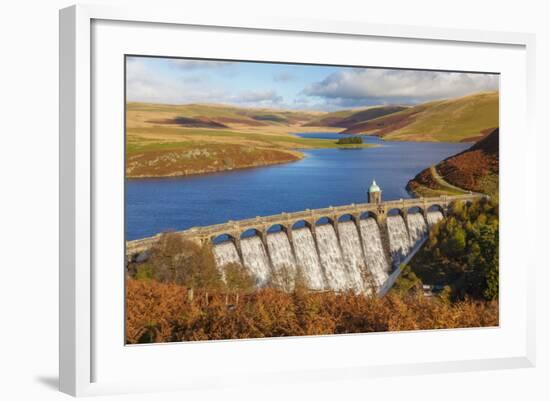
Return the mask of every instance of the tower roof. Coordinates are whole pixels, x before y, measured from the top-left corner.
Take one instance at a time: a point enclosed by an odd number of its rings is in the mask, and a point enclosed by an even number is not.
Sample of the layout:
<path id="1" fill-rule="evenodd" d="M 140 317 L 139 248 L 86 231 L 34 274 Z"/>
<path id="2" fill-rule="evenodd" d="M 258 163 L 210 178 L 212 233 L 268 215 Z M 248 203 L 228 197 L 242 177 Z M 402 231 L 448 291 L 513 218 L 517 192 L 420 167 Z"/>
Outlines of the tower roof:
<path id="1" fill-rule="evenodd" d="M 377 185 L 375 180 L 374 179 L 370 187 L 369 188 L 369 193 L 376 192 L 381 192 L 380 187 Z"/>

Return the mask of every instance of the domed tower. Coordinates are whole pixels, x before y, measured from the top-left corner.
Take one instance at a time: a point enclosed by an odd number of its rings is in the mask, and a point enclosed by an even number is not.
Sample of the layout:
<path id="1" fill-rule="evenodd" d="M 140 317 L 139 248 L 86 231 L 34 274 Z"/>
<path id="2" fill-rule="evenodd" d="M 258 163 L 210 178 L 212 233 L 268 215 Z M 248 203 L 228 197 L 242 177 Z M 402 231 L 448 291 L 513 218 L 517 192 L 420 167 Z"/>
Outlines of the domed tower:
<path id="1" fill-rule="evenodd" d="M 381 194 L 381 190 L 380 188 L 376 183 L 374 179 L 368 191 L 368 199 L 369 203 L 381 203 L 382 199 Z"/>

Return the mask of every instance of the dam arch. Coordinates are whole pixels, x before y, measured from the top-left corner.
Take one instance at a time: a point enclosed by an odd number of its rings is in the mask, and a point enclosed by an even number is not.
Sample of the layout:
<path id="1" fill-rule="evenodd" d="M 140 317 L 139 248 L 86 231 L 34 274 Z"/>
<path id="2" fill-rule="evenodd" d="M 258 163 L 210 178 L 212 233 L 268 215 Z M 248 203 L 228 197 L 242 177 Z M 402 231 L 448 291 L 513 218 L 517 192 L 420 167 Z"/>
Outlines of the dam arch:
<path id="1" fill-rule="evenodd" d="M 423 207 L 419 206 L 413 206 L 407 208 L 407 214 L 411 214 L 418 213 L 425 215 L 426 214 L 426 210 Z"/>
<path id="2" fill-rule="evenodd" d="M 267 234 L 271 234 L 279 232 L 284 232 L 288 234 L 289 228 L 286 224 L 277 223 L 269 226 L 266 231 Z"/>
<path id="3" fill-rule="evenodd" d="M 219 244 L 226 242 L 230 242 L 237 243 L 239 239 L 232 234 L 230 233 L 223 233 L 211 237 L 210 239 L 210 243 L 214 245 Z"/>
<path id="4" fill-rule="evenodd" d="M 291 231 L 302 228 L 307 228 L 311 230 L 313 227 L 312 223 L 309 221 L 304 219 L 300 219 L 293 222 L 291 226 Z"/>
<path id="5" fill-rule="evenodd" d="M 239 237 L 242 241 L 242 239 L 249 238 L 255 236 L 262 238 L 264 234 L 263 230 L 261 230 L 257 228 L 248 228 L 240 233 Z"/>
<path id="6" fill-rule="evenodd" d="M 361 220 L 366 219 L 370 217 L 377 221 L 378 222 L 380 216 L 377 212 L 369 210 L 370 211 L 365 211 L 361 212 L 359 216 L 359 220 Z"/>
<path id="7" fill-rule="evenodd" d="M 407 212 L 408 209 L 406 209 L 398 207 L 393 207 L 389 209 L 388 209 L 386 213 L 386 217 L 395 216 L 400 216 L 404 219 L 406 218 Z"/>
<path id="8" fill-rule="evenodd" d="M 433 203 L 434 204 L 429 204 L 426 209 L 426 213 L 435 212 L 439 211 L 440 212 L 445 216 L 447 215 L 447 208 L 442 206 L 441 204 Z"/>
<path id="9" fill-rule="evenodd" d="M 340 223 L 348 221 L 352 221 L 356 223 L 357 223 L 357 216 L 351 213 L 346 213 L 341 215 L 337 218 L 337 222 Z"/>
<path id="10" fill-rule="evenodd" d="M 328 224 L 332 225 L 333 227 L 336 225 L 336 221 L 333 217 L 329 216 L 322 216 L 316 220 L 314 224 L 315 227 L 317 227 Z"/>

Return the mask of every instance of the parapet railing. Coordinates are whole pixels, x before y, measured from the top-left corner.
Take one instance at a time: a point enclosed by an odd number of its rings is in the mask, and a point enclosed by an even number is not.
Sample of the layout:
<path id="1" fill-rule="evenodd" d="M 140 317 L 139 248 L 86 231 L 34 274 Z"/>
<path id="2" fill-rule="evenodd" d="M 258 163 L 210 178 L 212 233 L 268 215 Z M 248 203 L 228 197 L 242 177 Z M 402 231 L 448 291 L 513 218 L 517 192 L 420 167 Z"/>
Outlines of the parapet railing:
<path id="1" fill-rule="evenodd" d="M 445 206 L 454 201 L 470 201 L 478 198 L 489 197 L 485 195 L 471 193 L 460 195 L 442 195 L 438 197 L 412 198 L 408 199 L 392 200 L 376 203 L 363 203 L 315 209 L 307 209 L 303 211 L 293 212 L 284 212 L 279 214 L 267 216 L 259 216 L 252 218 L 212 225 L 199 227 L 193 227 L 183 231 L 179 231 L 178 234 L 188 237 L 209 237 L 224 232 L 233 231 L 237 229 L 250 229 L 257 225 L 279 224 L 284 222 L 305 220 L 313 218 L 317 218 L 328 217 L 337 215 L 341 216 L 350 213 L 360 213 L 379 210 L 381 208 L 387 210 L 396 209 L 394 208 L 402 209 L 414 207 L 430 207 L 436 205 Z M 141 252 L 147 249 L 160 238 L 160 233 L 155 236 L 131 241 L 127 241 L 127 254 Z"/>
<path id="2" fill-rule="evenodd" d="M 451 195 L 450 196 L 442 195 L 438 197 L 416 198 L 385 201 L 380 203 L 363 203 L 315 209 L 307 209 L 303 211 L 295 212 L 284 212 L 279 214 L 267 216 L 259 216 L 252 218 L 212 225 L 201 227 L 193 227 L 181 232 L 197 235 L 205 235 L 238 227 L 252 226 L 259 223 L 264 224 L 276 224 L 280 222 L 292 220 L 296 221 L 313 217 L 322 217 L 337 214 L 345 214 L 349 212 L 358 212 L 373 211 L 381 208 L 406 208 L 438 205 L 447 204 L 453 201 L 460 200 L 464 201 L 471 200 L 486 196 L 477 194 Z"/>

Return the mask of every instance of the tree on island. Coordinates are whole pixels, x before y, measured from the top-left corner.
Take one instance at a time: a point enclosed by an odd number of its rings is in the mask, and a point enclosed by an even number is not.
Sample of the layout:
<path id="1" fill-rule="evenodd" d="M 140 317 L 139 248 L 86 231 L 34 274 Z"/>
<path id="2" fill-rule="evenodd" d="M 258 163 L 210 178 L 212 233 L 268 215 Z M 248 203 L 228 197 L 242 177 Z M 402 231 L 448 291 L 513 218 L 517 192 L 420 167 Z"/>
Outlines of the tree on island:
<path id="1" fill-rule="evenodd" d="M 363 142 L 363 140 L 361 136 L 349 136 L 351 137 L 346 137 L 338 139 L 336 143 L 340 145 L 342 144 L 346 145 L 349 144 L 362 144 Z"/>

